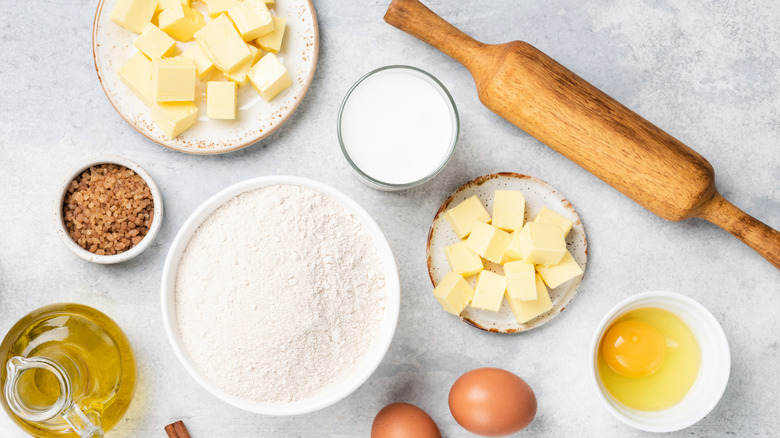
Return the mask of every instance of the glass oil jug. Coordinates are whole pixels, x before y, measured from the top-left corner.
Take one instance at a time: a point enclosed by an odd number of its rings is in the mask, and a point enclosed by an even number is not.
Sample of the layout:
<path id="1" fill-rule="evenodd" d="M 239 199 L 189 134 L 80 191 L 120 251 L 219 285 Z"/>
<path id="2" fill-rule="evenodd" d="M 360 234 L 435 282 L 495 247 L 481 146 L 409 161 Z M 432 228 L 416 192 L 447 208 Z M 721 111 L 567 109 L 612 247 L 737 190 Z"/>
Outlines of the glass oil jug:
<path id="1" fill-rule="evenodd" d="M 101 437 L 117 423 L 128 409 L 135 387 L 136 367 L 128 339 L 116 323 L 104 314 L 92 308 L 77 304 L 54 304 L 34 311 L 24 317 L 13 326 L 0 345 L 0 387 L 2 391 L 0 402 L 10 417 L 24 430 L 35 437 L 50 438 Z"/>

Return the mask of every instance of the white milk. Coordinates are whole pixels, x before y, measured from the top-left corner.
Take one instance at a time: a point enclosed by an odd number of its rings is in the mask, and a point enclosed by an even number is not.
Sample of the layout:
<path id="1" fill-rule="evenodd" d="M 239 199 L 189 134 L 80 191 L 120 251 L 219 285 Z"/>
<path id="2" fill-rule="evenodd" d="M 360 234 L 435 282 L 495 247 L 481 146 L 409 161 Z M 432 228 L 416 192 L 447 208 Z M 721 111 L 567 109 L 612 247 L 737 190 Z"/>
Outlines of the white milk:
<path id="1" fill-rule="evenodd" d="M 407 184 L 421 180 L 436 172 L 448 158 L 457 136 L 457 117 L 453 104 L 442 87 L 426 74 L 407 68 L 392 68 L 374 73 L 358 84 L 346 100 L 341 117 L 341 139 L 347 153 L 356 167 L 375 180 L 390 184 Z"/>

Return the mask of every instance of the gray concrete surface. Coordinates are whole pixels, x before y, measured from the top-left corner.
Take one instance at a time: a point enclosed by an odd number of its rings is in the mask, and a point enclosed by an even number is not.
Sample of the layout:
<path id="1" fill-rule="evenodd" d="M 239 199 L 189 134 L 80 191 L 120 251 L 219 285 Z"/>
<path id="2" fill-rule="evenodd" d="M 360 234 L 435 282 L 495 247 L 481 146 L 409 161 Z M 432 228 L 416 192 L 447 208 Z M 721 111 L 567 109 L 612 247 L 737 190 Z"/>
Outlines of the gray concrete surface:
<path id="1" fill-rule="evenodd" d="M 321 43 L 318 71 L 304 103 L 284 127 L 254 147 L 221 156 L 191 156 L 167 150 L 141 137 L 117 115 L 103 94 L 93 69 L 90 34 L 96 1 L 4 1 L 0 29 L 0 287 L 0 335 L 20 317 L 39 306 L 64 301 L 85 303 L 108 313 L 125 329 L 137 352 L 140 379 L 132 407 L 110 437 L 163 437 L 163 425 L 184 418 L 194 437 L 366 437 L 374 414 L 387 403 L 406 400 L 429 411 L 447 437 L 472 437 L 453 420 L 446 405 L 449 387 L 460 374 L 477 366 L 500 366 L 517 372 L 535 389 L 539 403 L 538 417 L 521 436 L 645 436 L 614 419 L 598 402 L 587 374 L 587 356 L 592 333 L 603 314 L 621 299 L 644 290 L 676 290 L 705 304 L 723 325 L 732 349 L 732 375 L 723 399 L 705 420 L 672 436 L 776 436 L 780 427 L 780 317 L 780 272 L 730 235 L 701 219 L 672 224 L 655 216 L 480 105 L 469 73 L 453 60 L 381 21 L 388 1 L 314 1 L 319 16 Z M 246 413 L 223 404 L 201 389 L 178 364 L 164 334 L 159 308 L 159 284 L 164 258 L 176 231 L 197 206 L 220 189 L 244 179 L 266 174 L 298 174 L 330 184 L 357 200 L 377 221 L 388 237 L 399 264 L 404 294 L 398 329 L 388 355 L 370 380 L 344 401 L 319 412 L 292 418 L 274 418 Z M 780 227 L 780 8 L 778 1 L 561 0 L 428 0 L 429 7 L 485 43 L 519 39 L 530 42 L 701 153 L 714 165 L 720 191 L 738 206 L 774 227 Z M 451 191 L 473 177 L 497 171 L 515 171 L 543 178 L 570 198 L 584 221 L 590 247 L 588 272 L 575 299 L 565 313 L 539 330 L 514 337 L 476 331 L 442 311 L 433 298 L 425 269 L 424 242 L 432 216 Z M 355 180 L 339 150 L 335 130 L 337 107 L 350 85 L 369 69 L 396 63 L 415 65 L 434 74 L 449 88 L 459 108 L 462 126 L 457 152 L 443 173 L 425 186 L 400 193 L 376 192 Z M 117 266 L 97 266 L 75 258 L 56 237 L 49 215 L 51 200 L 64 173 L 84 156 L 105 152 L 121 154 L 139 163 L 153 175 L 164 194 L 167 217 L 155 244 L 141 257 Z M 22 436 L 5 414 L 0 416 L 0 437 Z"/>

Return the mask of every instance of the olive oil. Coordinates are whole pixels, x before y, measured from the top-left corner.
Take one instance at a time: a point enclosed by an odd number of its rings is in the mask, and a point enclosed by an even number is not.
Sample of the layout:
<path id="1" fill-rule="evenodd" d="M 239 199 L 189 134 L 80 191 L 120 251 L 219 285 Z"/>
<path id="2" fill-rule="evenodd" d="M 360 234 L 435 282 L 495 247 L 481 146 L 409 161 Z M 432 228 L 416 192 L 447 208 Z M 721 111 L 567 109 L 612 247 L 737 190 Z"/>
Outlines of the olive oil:
<path id="1" fill-rule="evenodd" d="M 12 419 L 23 429 L 34 436 L 46 438 L 51 437 L 79 437 L 61 413 L 45 420 L 34 417 L 49 408 L 56 405 L 61 397 L 69 396 L 77 408 L 99 429 L 107 432 L 119 421 L 128 408 L 134 392 L 136 373 L 134 357 L 126 336 L 113 320 L 97 310 L 79 304 L 55 304 L 37 310 L 22 318 L 9 332 L 0 346 L 0 385 L 3 389 L 2 405 Z M 18 413 L 20 409 L 34 414 Z M 23 406 L 14 412 L 13 406 Z"/>

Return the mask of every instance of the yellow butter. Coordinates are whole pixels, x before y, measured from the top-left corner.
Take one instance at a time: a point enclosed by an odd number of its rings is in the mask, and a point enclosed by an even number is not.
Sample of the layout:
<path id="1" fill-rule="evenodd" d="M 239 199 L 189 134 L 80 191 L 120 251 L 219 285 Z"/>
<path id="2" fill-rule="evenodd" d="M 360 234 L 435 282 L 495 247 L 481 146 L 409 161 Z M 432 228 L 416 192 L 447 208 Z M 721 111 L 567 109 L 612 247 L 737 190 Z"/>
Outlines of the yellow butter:
<path id="1" fill-rule="evenodd" d="M 537 274 L 535 280 L 537 292 L 537 299 L 529 301 L 511 299 L 508 295 L 507 297 L 510 308 L 518 323 L 525 323 L 549 311 L 552 307 L 552 303 L 547 289 L 541 277 Z"/>
<path id="2" fill-rule="evenodd" d="M 504 274 L 506 278 L 507 286 L 507 295 L 510 299 L 515 300 L 528 301 L 537 299 L 536 276 L 536 272 L 533 264 L 528 264 L 522 261 L 513 261 L 503 265 Z"/>
<path id="3" fill-rule="evenodd" d="M 266 52 L 277 53 L 281 50 L 282 41 L 283 39 L 286 26 L 286 19 L 281 17 L 273 16 L 274 30 L 271 32 L 256 39 L 255 43 Z"/>
<path id="4" fill-rule="evenodd" d="M 243 0 L 242 2 L 228 9 L 227 13 L 229 17 L 233 22 L 241 35 L 244 41 L 250 41 L 274 31 L 274 21 L 270 12 L 264 2 L 260 0 Z"/>
<path id="5" fill-rule="evenodd" d="M 525 207 L 525 199 L 522 192 L 513 190 L 496 190 L 494 193 L 492 224 L 497 227 L 509 232 L 521 229 L 524 221 Z"/>
<path id="6" fill-rule="evenodd" d="M 433 292 L 434 296 L 446 311 L 454 315 L 459 315 L 472 299 L 474 292 L 461 275 L 455 272 L 449 272 L 435 288 Z"/>
<path id="7" fill-rule="evenodd" d="M 240 0 L 201 0 L 206 4 L 207 10 L 210 16 L 214 18 L 223 13 L 227 13 L 228 9 L 237 5 L 240 3 Z"/>
<path id="8" fill-rule="evenodd" d="M 195 33 L 202 29 L 205 25 L 205 20 L 202 14 L 198 11 L 184 4 L 180 4 L 164 10 L 158 15 L 159 27 L 173 38 L 184 42 L 192 40 Z"/>
<path id="9" fill-rule="evenodd" d="M 557 213 L 550 209 L 545 206 L 541 210 L 534 220 L 535 223 L 546 223 L 556 225 L 560 227 L 563 231 L 565 237 L 571 230 L 573 225 L 572 221 Z"/>
<path id="10" fill-rule="evenodd" d="M 153 16 L 157 5 L 157 0 L 118 0 L 110 15 L 110 19 L 119 25 L 126 29 L 136 33 L 141 33 L 146 25 L 151 22 Z"/>
<path id="11" fill-rule="evenodd" d="M 152 93 L 152 82 L 151 78 L 152 70 L 152 62 L 142 52 L 136 52 L 126 64 L 119 70 L 118 74 L 123 83 L 129 87 L 133 93 L 143 101 L 145 105 L 150 106 L 155 102 Z"/>
<path id="12" fill-rule="evenodd" d="M 177 5 L 178 4 L 182 4 L 186 6 L 190 6 L 190 0 L 158 0 L 157 11 L 161 11 L 165 9 L 168 9 Z"/>
<path id="13" fill-rule="evenodd" d="M 197 119 L 198 111 L 198 107 L 191 102 L 159 102 L 153 104 L 151 108 L 151 116 L 156 125 L 160 128 L 167 137 L 171 138 L 175 138 L 194 124 Z"/>
<path id="14" fill-rule="evenodd" d="M 474 290 L 474 295 L 471 302 L 471 307 L 497 312 L 500 308 L 506 289 L 507 284 L 504 276 L 495 273 L 491 271 L 482 270 L 479 274 L 477 278 Z"/>
<path id="15" fill-rule="evenodd" d="M 195 96 L 196 74 L 196 69 L 192 60 L 182 57 L 177 57 L 173 58 L 166 58 L 156 59 L 152 61 L 152 93 L 156 102 L 172 102 L 193 101 Z"/>
<path id="16" fill-rule="evenodd" d="M 228 72 L 232 70 L 251 56 L 250 51 L 238 32 L 233 26 L 232 22 L 223 14 L 214 19 L 194 35 L 196 41 L 212 60 L 218 69 L 224 72 Z"/>
<path id="17" fill-rule="evenodd" d="M 236 107 L 237 87 L 235 83 L 231 81 L 218 82 L 210 80 L 207 84 L 207 114 L 210 119 L 236 119 Z"/>
<path id="18" fill-rule="evenodd" d="M 566 251 L 566 246 L 564 237 L 561 228 L 556 225 L 532 222 L 527 222 L 518 235 L 522 259 L 527 263 L 553 265 L 559 263 Z"/>
<path id="19" fill-rule="evenodd" d="M 476 223 L 491 223 L 490 216 L 482 203 L 475 194 L 454 207 L 447 210 L 443 215 L 444 219 L 448 222 L 459 239 L 467 238 Z"/>
<path id="20" fill-rule="evenodd" d="M 510 234 L 503 231 L 492 225 L 476 221 L 466 243 L 471 250 L 488 260 L 494 263 L 500 263 L 505 252 L 512 238 Z"/>
<path id="21" fill-rule="evenodd" d="M 275 7 L 275 0 L 264 0 L 264 2 L 268 8 L 272 8 Z"/>
<path id="22" fill-rule="evenodd" d="M 523 259 L 521 250 L 520 245 L 520 237 L 519 239 L 520 230 L 511 233 L 512 238 L 502 258 L 502 263 L 506 263 L 512 261 L 517 261 Z"/>
<path id="23" fill-rule="evenodd" d="M 198 43 L 194 43 L 189 46 L 182 54 L 181 56 L 192 60 L 196 68 L 196 74 L 198 78 L 203 79 L 216 67 L 213 62 Z"/>
<path id="24" fill-rule="evenodd" d="M 484 265 L 481 257 L 470 249 L 465 242 L 461 242 L 448 246 L 444 248 L 445 255 L 452 270 L 466 277 L 476 274 L 484 269 Z"/>
<path id="25" fill-rule="evenodd" d="M 252 66 L 261 58 L 263 54 L 261 50 L 249 44 L 246 45 L 250 51 L 251 57 L 241 63 L 232 70 L 228 72 L 223 72 L 228 79 L 235 82 L 240 86 L 245 85 L 248 81 L 248 77 L 247 75 Z"/>
<path id="26" fill-rule="evenodd" d="M 248 74 L 248 78 L 261 97 L 267 101 L 270 101 L 281 92 L 292 85 L 292 80 L 285 66 L 279 62 L 274 54 L 268 53 L 261 58 L 250 70 Z"/>
<path id="27" fill-rule="evenodd" d="M 551 288 L 555 288 L 577 276 L 582 274 L 583 272 L 569 251 L 566 251 L 566 253 L 558 264 L 549 266 L 541 265 L 537 265 L 537 270 L 547 286 Z"/>
<path id="28" fill-rule="evenodd" d="M 133 45 L 151 59 L 160 58 L 170 54 L 176 45 L 176 41 L 152 23 L 148 23 L 139 37 L 134 41 Z"/>

